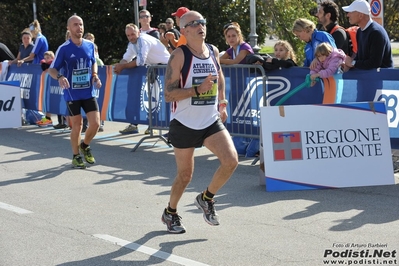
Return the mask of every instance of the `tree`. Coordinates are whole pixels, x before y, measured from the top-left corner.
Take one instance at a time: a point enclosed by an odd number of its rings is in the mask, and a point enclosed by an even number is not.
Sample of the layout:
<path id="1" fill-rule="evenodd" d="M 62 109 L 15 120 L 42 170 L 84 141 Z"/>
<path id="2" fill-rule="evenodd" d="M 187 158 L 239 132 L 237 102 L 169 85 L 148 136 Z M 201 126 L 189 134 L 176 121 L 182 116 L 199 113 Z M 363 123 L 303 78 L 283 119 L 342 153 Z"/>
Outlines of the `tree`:
<path id="1" fill-rule="evenodd" d="M 90 32 L 95 35 L 100 55 L 107 65 L 120 60 L 126 48 L 127 42 L 124 30 L 126 24 L 136 21 L 134 20 L 133 0 L 84 1 L 66 0 L 36 0 L 38 21 L 40 22 L 43 34 L 47 37 L 51 51 L 55 51 L 64 41 L 67 19 L 75 13 L 83 18 L 85 26 L 85 32 Z M 214 44 L 221 50 L 228 48 L 223 35 L 223 27 L 226 23 L 234 21 L 239 23 L 244 36 L 247 41 L 250 30 L 250 0 L 206 0 L 202 1 L 192 0 L 181 1 L 173 0 L 147 0 L 147 8 L 153 15 L 152 26 L 156 27 L 160 22 L 164 22 L 175 11 L 181 6 L 185 6 L 192 10 L 200 12 L 207 20 L 207 42 Z M 267 33 L 277 35 L 279 39 L 288 40 L 293 46 L 299 58 L 303 58 L 303 49 L 304 43 L 296 39 L 291 32 L 292 25 L 295 19 L 303 17 L 317 21 L 308 13 L 311 9 L 316 7 L 316 1 L 312 0 L 256 0 L 256 32 L 258 36 L 258 43 L 262 45 Z M 7 10 L 0 17 L 2 28 L 0 32 L 0 41 L 6 44 L 13 53 L 17 54 L 21 38 L 20 34 L 33 20 L 32 2 L 23 0 L 1 0 L 0 5 L 0 10 Z M 391 39 L 398 39 L 397 22 L 399 18 L 399 2 L 394 0 L 384 0 L 385 20 L 384 25 Z M 349 5 L 353 0 L 335 0 L 339 6 Z M 346 14 L 342 13 L 340 19 L 340 24 L 347 26 Z"/>
<path id="2" fill-rule="evenodd" d="M 293 24 L 296 19 L 301 18 L 306 18 L 311 20 L 317 23 L 316 18 L 310 14 L 311 10 L 317 7 L 317 3 L 312 0 L 267 0 L 263 5 L 269 7 L 266 12 L 271 19 L 272 29 L 273 34 L 278 36 L 279 39 L 288 41 L 292 46 L 297 56 L 298 60 L 298 65 L 302 64 L 304 57 L 304 53 L 303 51 L 305 44 L 304 42 L 296 38 L 292 31 Z"/>

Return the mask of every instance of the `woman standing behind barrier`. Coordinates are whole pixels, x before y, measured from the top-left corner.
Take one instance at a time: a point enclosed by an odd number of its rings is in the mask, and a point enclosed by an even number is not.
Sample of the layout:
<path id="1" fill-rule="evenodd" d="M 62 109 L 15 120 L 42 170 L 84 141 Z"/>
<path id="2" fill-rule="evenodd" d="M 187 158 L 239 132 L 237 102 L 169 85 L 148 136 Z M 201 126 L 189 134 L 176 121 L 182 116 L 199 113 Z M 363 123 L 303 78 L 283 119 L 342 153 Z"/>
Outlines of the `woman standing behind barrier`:
<path id="1" fill-rule="evenodd" d="M 306 42 L 306 45 L 304 49 L 305 57 L 304 66 L 314 68 L 310 65 L 316 64 L 315 55 L 316 47 L 321 43 L 326 42 L 330 44 L 333 48 L 337 48 L 335 42 L 333 38 L 329 33 L 322 31 L 317 31 L 315 23 L 307 19 L 300 18 L 295 21 L 293 27 L 292 31 L 295 35 L 299 39 Z"/>
<path id="2" fill-rule="evenodd" d="M 34 60 L 33 61 L 34 64 L 40 64 L 41 60 L 45 59 L 44 58 L 44 53 L 49 50 L 49 48 L 47 40 L 45 36 L 41 33 L 41 29 L 40 24 L 38 20 L 34 20 L 29 26 L 32 36 L 35 40 L 34 42 L 34 46 L 29 56 L 21 59 L 22 60 L 18 60 L 17 65 L 19 66 L 24 63 L 30 61 Z"/>
<path id="3" fill-rule="evenodd" d="M 246 64 L 246 59 L 245 59 L 248 54 L 254 54 L 252 47 L 248 43 L 244 42 L 240 26 L 237 22 L 232 22 L 224 25 L 224 34 L 227 44 L 231 46 L 226 51 L 220 58 L 221 64 Z"/>

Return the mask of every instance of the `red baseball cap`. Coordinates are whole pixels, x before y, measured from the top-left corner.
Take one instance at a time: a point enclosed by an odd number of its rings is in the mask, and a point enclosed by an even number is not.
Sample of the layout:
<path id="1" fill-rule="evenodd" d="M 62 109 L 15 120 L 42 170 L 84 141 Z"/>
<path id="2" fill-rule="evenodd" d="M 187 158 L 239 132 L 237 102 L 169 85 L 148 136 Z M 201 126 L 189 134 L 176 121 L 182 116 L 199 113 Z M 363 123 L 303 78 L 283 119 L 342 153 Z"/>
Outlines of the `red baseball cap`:
<path id="1" fill-rule="evenodd" d="M 190 11 L 188 8 L 184 7 L 181 7 L 177 9 L 178 10 L 170 15 L 175 16 L 180 18 L 182 16 L 186 13 Z"/>

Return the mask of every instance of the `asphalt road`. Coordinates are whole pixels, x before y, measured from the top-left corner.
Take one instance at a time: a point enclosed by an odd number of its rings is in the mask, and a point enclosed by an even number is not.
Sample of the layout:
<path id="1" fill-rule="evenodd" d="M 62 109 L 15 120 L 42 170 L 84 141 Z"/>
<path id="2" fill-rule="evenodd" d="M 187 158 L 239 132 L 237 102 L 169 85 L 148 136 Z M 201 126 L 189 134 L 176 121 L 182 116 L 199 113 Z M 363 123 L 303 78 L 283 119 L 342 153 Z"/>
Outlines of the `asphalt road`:
<path id="1" fill-rule="evenodd" d="M 124 123 L 106 122 L 104 132 L 98 134 L 91 147 L 98 163 L 84 170 L 72 169 L 70 145 L 67 131 L 27 126 L 17 129 L 0 129 L 0 266 L 45 266 L 60 265 L 65 266 L 190 265 L 212 265 L 313 266 L 328 265 L 346 254 L 345 262 L 359 263 L 359 259 L 392 261 L 389 265 L 398 265 L 397 254 L 399 247 L 399 185 L 306 191 L 266 192 L 264 186 L 259 185 L 259 164 L 252 166 L 250 158 L 240 158 L 240 164 L 233 176 L 217 196 L 217 209 L 221 218 L 221 226 L 212 227 L 205 223 L 200 212 L 193 204 L 194 197 L 205 188 L 218 164 L 214 156 L 204 148 L 196 150 L 196 165 L 193 179 L 179 205 L 179 212 L 187 229 L 186 234 L 174 235 L 168 234 L 160 219 L 162 211 L 167 204 L 169 192 L 175 173 L 174 151 L 162 142 L 147 141 L 134 152 L 130 151 L 144 135 L 120 136 L 117 131 L 124 128 Z M 378 257 L 381 249 L 385 254 L 382 258 Z M 359 255 L 362 250 L 366 258 Z M 142 133 L 147 126 L 141 126 Z M 353 252 L 359 252 L 356 259 Z"/>

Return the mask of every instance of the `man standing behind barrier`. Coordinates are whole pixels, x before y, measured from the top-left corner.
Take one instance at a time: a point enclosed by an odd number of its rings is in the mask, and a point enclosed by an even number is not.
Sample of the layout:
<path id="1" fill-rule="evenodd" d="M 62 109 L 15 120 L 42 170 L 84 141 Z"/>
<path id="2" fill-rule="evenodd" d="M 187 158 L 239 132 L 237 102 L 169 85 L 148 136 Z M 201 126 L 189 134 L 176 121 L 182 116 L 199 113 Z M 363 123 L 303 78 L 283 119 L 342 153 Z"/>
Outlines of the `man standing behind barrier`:
<path id="1" fill-rule="evenodd" d="M 391 46 L 389 38 L 384 28 L 370 18 L 370 6 L 368 2 L 364 0 L 356 0 L 349 5 L 341 8 L 347 13 L 350 24 L 359 26 L 356 37 L 358 46 L 357 54 L 354 58 L 348 57 L 345 60 L 345 67 L 367 70 L 381 68 L 393 68 L 393 61 L 391 51 Z M 373 101 L 375 97 L 377 89 L 383 88 L 382 80 L 378 79 L 360 79 L 357 83 L 357 102 L 366 101 Z M 365 90 L 366 86 L 367 87 L 372 89 Z"/>
<path id="2" fill-rule="evenodd" d="M 347 57 L 345 61 L 346 66 L 361 69 L 386 68 L 393 68 L 393 62 L 390 41 L 386 31 L 382 26 L 372 20 L 370 16 L 370 6 L 368 2 L 364 0 L 356 0 L 350 4 L 352 5 L 341 7 L 347 13 L 347 16 L 351 25 L 357 25 L 360 27 L 356 37 L 358 45 L 358 50 L 354 59 Z"/>
<path id="3" fill-rule="evenodd" d="M 347 34 L 344 29 L 339 26 L 338 24 L 339 12 L 337 4 L 331 0 L 327 0 L 320 3 L 316 17 L 318 18 L 318 22 L 322 25 L 327 32 L 331 34 L 335 41 L 337 48 L 343 50 L 347 55 L 351 55 L 349 52 L 349 42 Z"/>
<path id="4" fill-rule="evenodd" d="M 73 154 L 73 158 L 72 163 L 75 168 L 85 168 L 85 165 L 80 155 L 79 150 L 83 153 L 85 159 L 90 165 L 96 162 L 91 153 L 89 144 L 95 136 L 98 130 L 100 121 L 99 109 L 93 84 L 95 84 L 97 88 L 101 88 L 101 82 L 97 74 L 97 67 L 95 55 L 95 47 L 93 42 L 83 39 L 84 28 L 82 19 L 75 15 L 68 18 L 67 27 L 70 32 L 70 39 L 68 40 L 58 48 L 55 58 L 50 66 L 49 73 L 51 77 L 58 80 L 60 87 L 64 89 L 64 99 L 66 100 L 70 118 L 72 124 L 71 137 L 70 135 Z M 85 133 L 84 139 L 80 144 L 82 125 L 81 107 L 85 112 L 90 126 Z"/>
<path id="5" fill-rule="evenodd" d="M 175 16 L 176 24 L 179 28 L 180 31 L 180 18 L 186 13 L 190 11 L 188 8 L 184 7 L 181 7 L 177 9 L 178 10 L 170 15 Z M 174 47 L 178 47 L 184 44 L 186 44 L 186 39 L 184 35 L 180 35 L 179 39 L 177 40 L 173 40 L 171 41 Z"/>
<path id="6" fill-rule="evenodd" d="M 153 37 L 147 34 L 142 34 L 137 26 L 137 25 L 131 23 L 126 25 L 125 32 L 129 42 L 127 49 L 120 63 L 114 65 L 114 72 L 119 75 L 123 69 L 146 65 L 167 64 L 170 55 L 165 46 L 161 42 L 160 40 Z M 120 133 L 125 134 L 130 134 L 139 133 L 137 125 L 131 124 L 123 130 L 119 131 Z"/>
<path id="7" fill-rule="evenodd" d="M 187 44 L 179 47 L 171 55 L 165 75 L 165 98 L 167 102 L 171 102 L 171 119 L 168 137 L 174 148 L 177 170 L 177 175 L 172 186 L 168 207 L 163 211 L 162 220 L 167 226 L 167 230 L 172 233 L 184 233 L 186 229 L 181 222 L 181 218 L 177 213 L 177 205 L 192 177 L 194 169 L 194 149 L 204 145 L 220 159 L 220 166 L 216 171 L 207 189 L 198 195 L 194 202 L 197 207 L 203 211 L 203 216 L 206 222 L 211 225 L 219 225 L 219 217 L 215 210 L 213 197 L 232 175 L 238 164 L 238 157 L 231 138 L 223 123 L 227 118 L 225 91 L 225 81 L 219 61 L 219 52 L 216 46 L 205 44 L 206 32 L 206 21 L 200 13 L 191 10 L 180 19 L 180 27 L 187 40 Z"/>

